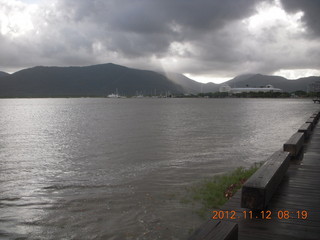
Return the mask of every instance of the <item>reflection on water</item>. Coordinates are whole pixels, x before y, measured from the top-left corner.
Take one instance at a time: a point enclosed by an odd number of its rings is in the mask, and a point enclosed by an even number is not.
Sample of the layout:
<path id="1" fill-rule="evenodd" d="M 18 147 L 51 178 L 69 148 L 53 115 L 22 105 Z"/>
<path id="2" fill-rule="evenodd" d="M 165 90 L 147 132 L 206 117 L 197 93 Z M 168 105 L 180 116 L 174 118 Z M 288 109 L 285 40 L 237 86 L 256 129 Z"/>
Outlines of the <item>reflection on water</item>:
<path id="1" fill-rule="evenodd" d="M 287 138 L 291 135 L 318 106 L 303 100 L 208 99 L 8 99 L 1 99 L 0 107 L 0 239 L 11 239 L 17 237 L 32 239 L 179 239 L 188 237 L 188 231 L 198 226 L 202 220 L 192 211 L 191 206 L 179 203 L 187 187 L 206 177 L 227 171 L 239 166 L 248 166 L 254 162 L 263 160 L 274 151 L 279 149 Z"/>

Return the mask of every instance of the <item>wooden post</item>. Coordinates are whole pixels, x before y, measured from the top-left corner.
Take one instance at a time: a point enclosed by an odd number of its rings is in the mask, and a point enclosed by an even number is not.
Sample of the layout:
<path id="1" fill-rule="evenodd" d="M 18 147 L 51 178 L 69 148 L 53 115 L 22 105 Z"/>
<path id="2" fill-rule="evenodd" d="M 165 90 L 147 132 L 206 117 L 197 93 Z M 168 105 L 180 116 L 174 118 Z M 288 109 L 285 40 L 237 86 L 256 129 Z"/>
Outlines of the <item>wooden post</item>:
<path id="1" fill-rule="evenodd" d="M 312 124 L 310 123 L 304 123 L 298 130 L 298 132 L 300 132 L 304 133 L 304 137 L 306 141 L 307 140 L 311 134 L 312 130 Z"/>
<path id="2" fill-rule="evenodd" d="M 318 120 L 318 114 L 316 114 L 314 113 L 311 117 L 311 118 L 315 118 L 317 122 Z"/>
<path id="3" fill-rule="evenodd" d="M 303 132 L 296 132 L 296 133 L 292 135 L 292 136 L 283 146 L 283 151 L 287 152 L 291 152 L 290 153 L 293 158 L 296 158 L 300 153 L 303 149 L 303 145 L 305 137 Z"/>
<path id="4" fill-rule="evenodd" d="M 316 111 L 312 114 L 316 116 L 317 120 L 319 120 L 320 116 L 320 111 Z"/>
<path id="5" fill-rule="evenodd" d="M 271 156 L 268 159 L 245 183 L 242 188 L 241 207 L 256 210 L 260 210 L 266 208 L 273 194 L 276 190 L 287 170 L 290 162 L 290 152 L 277 151 Z"/>
<path id="6" fill-rule="evenodd" d="M 237 240 L 238 238 L 238 224 L 231 222 L 220 220 L 209 220 L 193 233 L 193 235 L 188 239 L 191 240 Z"/>
<path id="7" fill-rule="evenodd" d="M 312 125 L 312 131 L 314 127 L 315 127 L 316 123 L 316 122 L 315 118 L 310 117 L 306 122 L 307 123 L 311 123 Z"/>

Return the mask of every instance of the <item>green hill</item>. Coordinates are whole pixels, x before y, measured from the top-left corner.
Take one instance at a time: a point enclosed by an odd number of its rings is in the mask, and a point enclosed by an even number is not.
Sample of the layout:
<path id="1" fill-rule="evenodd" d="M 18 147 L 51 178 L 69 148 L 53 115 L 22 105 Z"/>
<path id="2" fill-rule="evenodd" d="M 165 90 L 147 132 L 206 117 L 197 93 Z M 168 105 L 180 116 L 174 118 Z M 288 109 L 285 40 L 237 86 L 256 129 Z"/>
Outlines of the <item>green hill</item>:
<path id="1" fill-rule="evenodd" d="M 173 93 L 182 93 L 183 89 L 180 85 L 176 84 L 164 76 L 157 72 L 129 68 L 109 63 L 105 64 L 82 67 L 36 67 L 22 70 L 11 75 L 5 76 L 0 79 L 0 97 L 60 97 L 93 96 L 105 96 L 118 90 L 119 94 L 124 95 L 136 95 L 137 92 L 146 95 L 156 92 L 159 94 L 168 92 Z"/>
<path id="2" fill-rule="evenodd" d="M 25 69 L 12 74 L 0 72 L 0 97 L 100 97 L 106 96 L 117 91 L 120 95 L 133 96 L 138 94 L 149 95 L 164 95 L 168 93 L 177 94 L 189 93 L 196 94 L 202 92 L 214 92 L 218 91 L 221 85 L 212 83 L 203 84 L 188 78 L 181 74 L 173 73 L 162 73 L 151 71 L 135 69 L 109 63 L 97 65 L 81 67 L 47 67 L 41 66 Z M 286 92 L 303 91 L 307 91 L 309 84 L 320 80 L 320 77 L 311 77 L 292 80 L 277 76 L 270 76 L 258 74 L 248 74 L 238 76 L 224 83 L 232 87 L 260 87 L 270 84 Z"/>

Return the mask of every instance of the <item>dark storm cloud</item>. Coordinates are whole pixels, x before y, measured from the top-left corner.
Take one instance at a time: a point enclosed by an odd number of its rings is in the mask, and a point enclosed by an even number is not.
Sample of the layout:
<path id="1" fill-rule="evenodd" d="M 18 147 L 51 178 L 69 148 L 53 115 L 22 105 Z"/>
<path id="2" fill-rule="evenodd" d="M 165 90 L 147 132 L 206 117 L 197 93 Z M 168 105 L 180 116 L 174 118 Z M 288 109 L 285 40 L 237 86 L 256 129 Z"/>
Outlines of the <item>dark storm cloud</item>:
<path id="1" fill-rule="evenodd" d="M 125 0 L 109 1 L 95 0 L 91 1 L 79 0 L 69 0 L 67 1 L 59 1 L 57 8 L 63 9 L 65 21 L 74 23 L 81 22 L 93 22 L 99 25 L 101 35 L 108 39 L 108 46 L 112 49 L 120 52 L 126 56 L 131 57 L 145 55 L 160 55 L 165 52 L 173 41 L 189 41 L 193 39 L 201 38 L 201 34 L 214 31 L 218 29 L 230 21 L 242 18 L 247 15 L 254 12 L 256 0 L 227 0 L 223 1 L 217 0 L 203 0 L 199 1 L 187 0 Z"/>
<path id="2" fill-rule="evenodd" d="M 254 5 L 257 1 L 251 0 L 237 0 L 239 1 L 229 0 L 224 1 L 216 0 L 202 0 L 198 1 L 190 0 L 156 0 L 158 1 L 142 0 L 136 1 L 120 0 L 120 4 L 117 0 L 117 5 L 122 7 L 115 7 L 112 16 L 112 22 L 115 27 L 122 30 L 148 33 L 156 31 L 157 32 L 167 32 L 170 28 L 170 24 L 175 23 L 187 29 L 193 29 L 197 31 L 209 31 L 221 27 L 224 23 L 233 19 L 239 19 L 255 10 Z"/>
<path id="3" fill-rule="evenodd" d="M 281 0 L 281 2 L 283 6 L 287 11 L 292 12 L 303 11 L 304 13 L 303 19 L 312 32 L 318 36 L 320 36 L 320 19 L 319 15 L 320 5 L 320 1 L 318 0 Z"/>
<path id="4" fill-rule="evenodd" d="M 319 43 L 308 37 L 309 32 L 302 31 L 298 20 L 288 16 L 277 18 L 271 14 L 264 14 L 269 9 L 276 8 L 279 14 L 279 1 L 245 0 L 118 0 L 41 0 L 37 8 L 32 10 L 30 5 L 10 0 L 0 0 L 0 68 L 13 68 L 30 67 L 36 65 L 88 65 L 107 62 L 114 62 L 132 67 L 154 69 L 158 67 L 176 72 L 225 76 L 232 76 L 246 72 L 272 73 L 282 68 L 292 69 L 297 66 L 313 68 L 319 56 Z M 313 8 L 320 9 L 311 1 L 300 1 L 311 3 L 304 6 L 297 1 L 281 0 L 288 12 L 305 11 L 303 19 L 315 33 L 317 24 L 311 21 L 315 13 Z M 32 26 L 27 27 L 20 21 L 19 16 L 29 16 Z M 6 26 L 1 21 L 12 18 L 13 22 Z M 257 19 L 250 19 L 259 14 Z M 258 19 L 263 14 L 263 19 Z M 19 22 L 15 25 L 16 18 Z"/>
<path id="5" fill-rule="evenodd" d="M 223 0 L 200 0 L 198 1 L 190 0 L 111 0 L 107 1 L 99 0 L 60 0 L 57 6 L 65 12 L 72 19 L 76 21 L 81 21 L 85 19 L 94 19 L 99 22 L 107 24 L 118 30 L 138 32 L 140 33 L 165 32 L 169 30 L 168 25 L 173 22 L 192 29 L 207 31 L 219 27 L 227 21 L 241 18 L 251 13 L 255 10 L 255 5 L 259 0 Z"/>

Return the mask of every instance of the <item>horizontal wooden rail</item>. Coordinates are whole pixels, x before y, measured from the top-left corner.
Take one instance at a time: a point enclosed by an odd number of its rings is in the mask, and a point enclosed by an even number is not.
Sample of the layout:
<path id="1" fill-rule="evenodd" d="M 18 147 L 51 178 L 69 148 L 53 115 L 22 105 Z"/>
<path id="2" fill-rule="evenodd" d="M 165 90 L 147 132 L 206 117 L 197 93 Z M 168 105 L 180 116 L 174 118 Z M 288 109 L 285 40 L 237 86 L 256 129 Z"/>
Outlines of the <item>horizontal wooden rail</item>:
<path id="1" fill-rule="evenodd" d="M 304 137 L 306 141 L 310 136 L 312 132 L 312 124 L 310 123 L 304 123 L 298 130 L 298 132 L 304 133 Z"/>
<path id="2" fill-rule="evenodd" d="M 241 191 L 241 208 L 247 208 L 253 210 L 261 210 L 266 209 L 274 193 L 275 193 L 287 171 L 290 164 L 290 159 L 300 159 L 304 152 L 304 143 L 311 135 L 313 129 L 319 120 L 320 118 L 320 111 L 316 111 L 312 115 L 298 130 L 295 134 L 293 134 L 287 142 L 283 145 L 283 149 L 276 152 L 271 156 L 267 160 L 244 184 Z M 197 230 L 193 234 L 188 240 L 212 240 L 216 239 L 220 240 L 238 239 L 238 231 L 239 226 L 236 223 L 223 220 L 215 220 L 211 219 L 204 224 Z"/>
<path id="3" fill-rule="evenodd" d="M 196 231 L 193 234 L 189 239 L 190 240 L 237 240 L 238 238 L 238 224 L 231 222 L 220 220 L 209 220 L 204 224 Z"/>
<path id="4" fill-rule="evenodd" d="M 313 113 L 314 117 L 315 115 L 318 121 L 320 117 L 320 111 L 316 111 Z"/>
<path id="5" fill-rule="evenodd" d="M 292 135 L 292 136 L 283 146 L 283 151 L 288 152 L 290 152 L 292 158 L 297 158 L 303 150 L 303 146 L 305 137 L 303 132 L 296 132 L 296 133 Z"/>
<path id="6" fill-rule="evenodd" d="M 241 207 L 256 210 L 265 209 L 267 206 L 273 194 L 276 190 L 289 166 L 290 160 L 290 152 L 277 151 L 271 156 L 268 159 L 245 183 L 242 188 Z"/>
<path id="7" fill-rule="evenodd" d="M 313 114 L 311 117 L 311 118 L 315 118 L 315 119 L 317 123 L 319 119 L 317 114 Z"/>
<path id="8" fill-rule="evenodd" d="M 315 126 L 317 121 L 316 122 L 316 118 L 312 117 L 311 117 L 305 122 L 307 123 L 311 123 L 312 125 L 312 131 Z"/>

